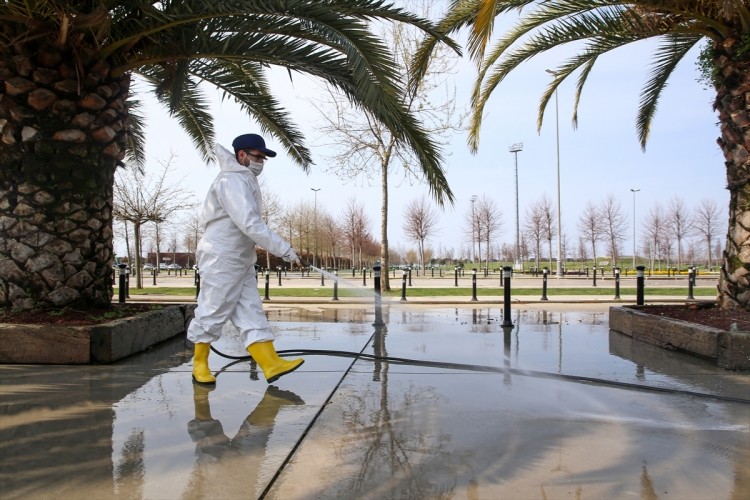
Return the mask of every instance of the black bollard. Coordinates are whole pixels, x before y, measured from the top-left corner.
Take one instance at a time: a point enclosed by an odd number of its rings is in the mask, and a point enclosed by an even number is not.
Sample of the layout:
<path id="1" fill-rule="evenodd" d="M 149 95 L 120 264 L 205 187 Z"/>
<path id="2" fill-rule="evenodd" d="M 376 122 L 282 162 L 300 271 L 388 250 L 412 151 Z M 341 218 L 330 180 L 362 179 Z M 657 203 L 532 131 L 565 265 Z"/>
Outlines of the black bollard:
<path id="1" fill-rule="evenodd" d="M 130 280 L 130 273 L 129 268 L 127 271 L 126 269 L 125 288 L 125 292 L 126 298 L 130 298 L 129 292 Z"/>
<path id="2" fill-rule="evenodd" d="M 409 283 L 408 283 L 411 288 L 412 284 L 412 269 L 410 266 L 408 269 L 408 279 Z"/>
<path id="3" fill-rule="evenodd" d="M 592 268 L 593 274 L 593 286 L 596 287 L 597 285 L 597 270 L 595 266 Z"/>
<path id="4" fill-rule="evenodd" d="M 352 267 L 352 277 L 353 279 L 356 275 L 355 269 L 356 268 Z"/>
<path id="5" fill-rule="evenodd" d="M 406 297 L 407 277 L 407 271 L 405 270 L 403 271 L 402 280 L 402 290 L 401 301 L 407 301 Z"/>
<path id="6" fill-rule="evenodd" d="M 455 267 L 455 271 L 454 284 L 455 287 L 458 287 L 458 276 L 459 268 L 457 267 Z"/>
<path id="7" fill-rule="evenodd" d="M 382 317 L 382 305 L 381 301 L 380 278 L 380 272 L 381 268 L 378 264 L 373 267 L 373 277 L 375 296 L 375 320 L 372 326 L 383 326 L 384 324 Z"/>
<path id="8" fill-rule="evenodd" d="M 366 268 L 362 268 L 362 275 L 363 283 L 362 281 L 363 286 L 366 286 Z"/>
<path id="9" fill-rule="evenodd" d="M 338 295 L 338 269 L 334 269 L 334 276 L 337 278 L 335 279 L 334 280 L 333 297 L 332 301 L 337 301 L 339 300 Z"/>
<path id="10" fill-rule="evenodd" d="M 118 264 L 119 272 L 119 303 L 126 303 L 126 264 Z"/>
<path id="11" fill-rule="evenodd" d="M 195 299 L 196 298 L 197 299 L 199 295 L 200 291 L 200 274 L 198 269 L 196 266 L 194 281 L 196 289 Z"/>
<path id="12" fill-rule="evenodd" d="M 548 275 L 549 271 L 547 267 L 543 267 L 543 279 L 542 296 L 540 300 L 544 301 L 548 301 L 547 293 Z"/>
<path id="13" fill-rule="evenodd" d="M 471 301 L 478 301 L 477 296 L 477 269 L 473 267 L 472 272 L 472 297 Z"/>
<path id="14" fill-rule="evenodd" d="M 689 267 L 688 272 L 688 295 L 687 299 L 690 300 L 694 300 L 694 295 L 693 291 L 694 283 L 694 269 Z"/>
<path id="15" fill-rule="evenodd" d="M 511 315 L 510 300 L 511 302 L 511 276 L 512 268 L 509 266 L 504 266 L 503 269 L 504 293 L 504 307 L 503 320 L 502 327 L 512 327 L 513 325 L 510 317 Z"/>
<path id="16" fill-rule="evenodd" d="M 645 266 L 636 266 L 637 287 L 636 294 L 636 305 L 644 305 L 644 276 Z"/>
<path id="17" fill-rule="evenodd" d="M 265 290 L 264 301 L 270 300 L 269 293 L 270 275 L 270 271 L 266 270 L 265 273 L 265 284 L 264 288 Z"/>
<path id="18" fill-rule="evenodd" d="M 431 266 L 431 277 L 434 278 L 434 266 Z"/>
<path id="19" fill-rule="evenodd" d="M 615 267 L 613 273 L 614 271 L 615 281 L 615 294 L 614 299 L 620 300 L 620 271 L 619 267 Z"/>

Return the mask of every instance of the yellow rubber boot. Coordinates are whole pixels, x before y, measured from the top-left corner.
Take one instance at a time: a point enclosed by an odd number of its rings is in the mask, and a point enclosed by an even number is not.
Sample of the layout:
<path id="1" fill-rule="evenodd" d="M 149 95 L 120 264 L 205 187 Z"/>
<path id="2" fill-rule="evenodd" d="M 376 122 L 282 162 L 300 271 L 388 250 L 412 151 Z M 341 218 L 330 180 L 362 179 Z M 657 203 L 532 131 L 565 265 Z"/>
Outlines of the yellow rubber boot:
<path id="1" fill-rule="evenodd" d="M 261 368 L 268 383 L 272 383 L 282 376 L 295 370 L 304 363 L 304 359 L 285 360 L 279 357 L 276 352 L 272 341 L 264 341 L 262 342 L 255 342 L 246 348 L 249 353 Z"/>
<path id="2" fill-rule="evenodd" d="M 208 365 L 208 357 L 210 350 L 210 343 L 197 343 L 194 345 L 193 372 L 192 377 L 194 382 L 201 384 L 215 384 L 216 379 L 211 372 Z"/>

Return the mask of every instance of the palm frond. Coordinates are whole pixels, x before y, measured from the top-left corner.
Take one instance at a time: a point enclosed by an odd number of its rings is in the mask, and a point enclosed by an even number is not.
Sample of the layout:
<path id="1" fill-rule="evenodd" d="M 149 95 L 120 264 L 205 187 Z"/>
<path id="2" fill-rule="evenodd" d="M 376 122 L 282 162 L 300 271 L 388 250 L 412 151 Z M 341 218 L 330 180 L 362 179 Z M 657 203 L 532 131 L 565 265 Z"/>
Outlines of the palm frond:
<path id="1" fill-rule="evenodd" d="M 190 137 L 193 143 L 200 153 L 203 160 L 207 162 L 211 160 L 214 141 L 213 117 L 209 111 L 209 102 L 202 94 L 196 83 L 187 78 L 182 80 L 184 85 L 180 90 L 181 99 L 176 106 L 172 105 L 171 93 L 172 88 L 163 89 L 155 93 L 159 101 L 165 105 L 170 116 L 176 117 L 182 127 Z M 150 66 L 141 68 L 137 73 L 147 82 L 155 88 L 159 88 L 165 70 L 161 67 Z"/>
<path id="2" fill-rule="evenodd" d="M 126 138 L 128 146 L 125 157 L 126 161 L 140 173 L 144 172 L 146 167 L 145 148 L 145 134 L 144 119 L 140 111 L 141 105 L 141 101 L 132 97 L 126 101 L 129 117 L 129 124 Z"/>
<path id="3" fill-rule="evenodd" d="M 644 151 L 649 136 L 651 123 L 657 108 L 659 98 L 670 76 L 678 64 L 690 50 L 703 38 L 701 36 L 675 34 L 665 36 L 665 41 L 659 48 L 654 56 L 654 60 L 651 77 L 642 90 L 636 126 L 641 146 Z"/>
<path id="4" fill-rule="evenodd" d="M 621 16 L 622 10 L 608 6 L 591 10 L 602 0 L 594 0 L 590 2 L 572 1 L 556 3 L 554 7 L 544 6 L 529 14 L 499 40 L 482 63 L 472 93 L 472 114 L 469 127 L 469 147 L 474 152 L 478 150 L 479 136 L 484 108 L 489 98 L 495 89 L 511 71 L 536 55 L 568 43 L 586 40 L 599 33 L 621 33 L 626 31 L 622 26 L 625 21 Z M 520 45 L 515 44 L 524 37 L 524 43 Z"/>
<path id="5" fill-rule="evenodd" d="M 292 122 L 288 114 L 273 95 L 264 75 L 257 64 L 236 62 L 238 63 L 220 63 L 196 65 L 193 70 L 194 74 L 222 91 L 225 97 L 230 97 L 240 104 L 243 110 L 254 117 L 264 132 L 269 133 L 278 138 L 294 161 L 302 167 L 304 171 L 308 171 L 312 161 L 311 153 L 305 145 L 303 135 Z"/>

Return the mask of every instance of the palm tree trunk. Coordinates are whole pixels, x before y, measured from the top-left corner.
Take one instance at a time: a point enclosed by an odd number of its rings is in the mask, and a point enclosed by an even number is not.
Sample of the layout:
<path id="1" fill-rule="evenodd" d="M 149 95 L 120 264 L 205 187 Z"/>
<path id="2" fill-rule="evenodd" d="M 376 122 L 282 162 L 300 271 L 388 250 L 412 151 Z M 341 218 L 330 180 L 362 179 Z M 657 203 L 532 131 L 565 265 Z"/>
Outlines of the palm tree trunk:
<path id="1" fill-rule="evenodd" d="M 127 111 L 125 102 L 129 91 L 129 75 L 113 78 L 106 63 L 77 59 L 72 53 L 62 53 L 48 46 L 33 47 L 23 43 L 24 54 L 15 53 L 18 47 L 0 47 L 0 76 L 6 83 L 0 91 L 0 233 L 0 305 L 27 310 L 34 307 L 105 307 L 111 304 L 113 280 L 113 218 L 112 213 L 114 174 L 118 161 L 124 157 Z M 78 69 L 70 61 L 79 61 Z"/>
<path id="2" fill-rule="evenodd" d="M 717 89 L 717 96 L 714 106 L 718 113 L 721 126 L 721 136 L 717 141 L 724 154 L 729 194 L 729 219 L 726 243 L 718 288 L 717 303 L 721 309 L 731 309 L 738 308 L 750 310 L 750 106 L 746 98 L 747 90 L 750 86 L 750 62 L 745 59 L 741 61 L 732 60 L 723 47 L 717 44 L 714 48 L 716 66 L 719 70 Z"/>

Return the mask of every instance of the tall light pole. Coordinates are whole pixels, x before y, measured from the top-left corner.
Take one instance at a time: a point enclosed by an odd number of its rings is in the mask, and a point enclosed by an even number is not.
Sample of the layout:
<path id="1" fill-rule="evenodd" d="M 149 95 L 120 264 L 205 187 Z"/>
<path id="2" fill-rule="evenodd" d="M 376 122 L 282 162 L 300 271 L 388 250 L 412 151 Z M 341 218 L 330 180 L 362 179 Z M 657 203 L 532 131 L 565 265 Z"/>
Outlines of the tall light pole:
<path id="1" fill-rule="evenodd" d="M 518 168 L 517 155 L 523 148 L 523 143 L 519 142 L 511 145 L 509 148 L 510 152 L 514 153 L 515 159 L 515 180 L 516 202 L 516 269 L 520 261 L 520 234 L 519 211 L 519 202 L 518 179 Z"/>
<path id="2" fill-rule="evenodd" d="M 630 188 L 631 192 L 633 192 L 633 261 L 633 270 L 636 266 L 636 193 L 640 191 L 640 189 L 636 189 Z"/>
<path id="3" fill-rule="evenodd" d="M 558 91 L 555 87 L 555 107 L 556 129 L 556 148 L 557 170 L 557 230 L 558 234 L 557 249 L 558 258 L 557 265 L 557 277 L 560 278 L 563 276 L 563 265 L 562 245 L 561 240 L 562 236 L 561 225 L 561 201 L 560 178 L 560 150 L 559 127 Z M 556 72 L 547 69 L 546 72 L 556 76 Z"/>
<path id="4" fill-rule="evenodd" d="M 317 267 L 316 259 L 317 251 L 317 240 L 318 236 L 317 219 L 317 192 L 321 190 L 321 188 L 311 188 L 312 191 L 314 191 L 314 233 L 315 231 L 314 238 L 314 243 L 313 266 Z"/>
<path id="5" fill-rule="evenodd" d="M 475 226 L 476 222 L 475 215 L 474 205 L 477 199 L 477 195 L 472 195 L 470 199 L 472 206 L 472 251 L 471 249 L 472 257 L 472 263 L 475 263 L 475 251 L 474 253 L 475 245 L 474 247 L 475 241 Z"/>

